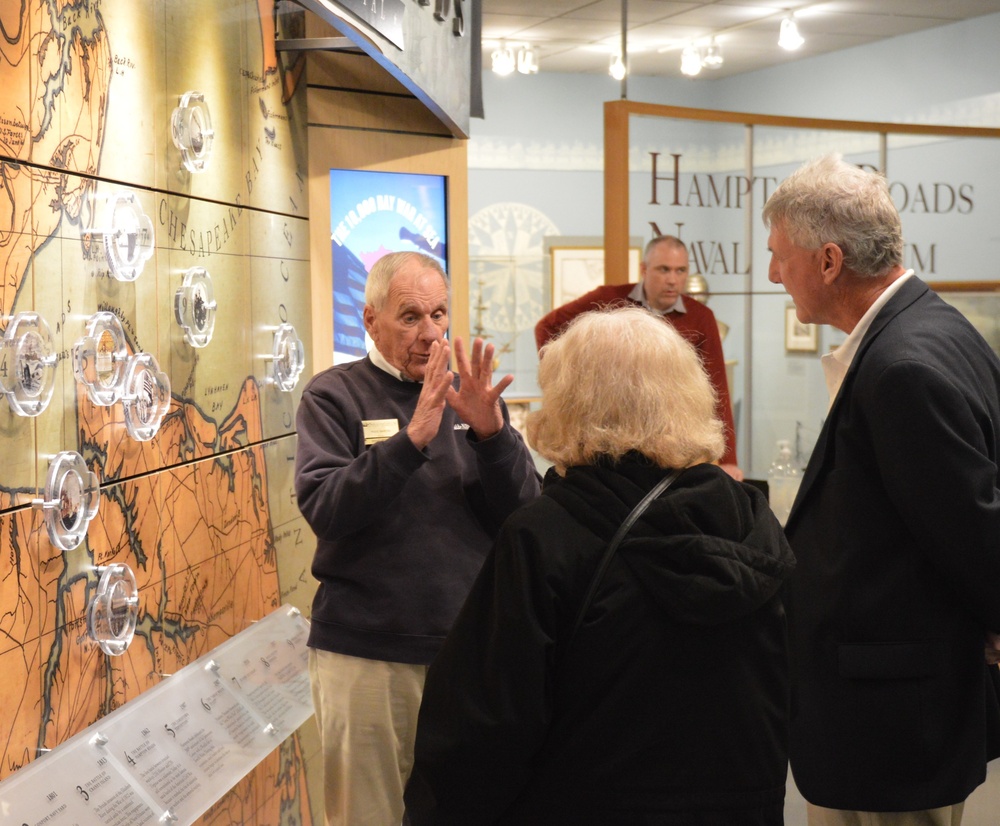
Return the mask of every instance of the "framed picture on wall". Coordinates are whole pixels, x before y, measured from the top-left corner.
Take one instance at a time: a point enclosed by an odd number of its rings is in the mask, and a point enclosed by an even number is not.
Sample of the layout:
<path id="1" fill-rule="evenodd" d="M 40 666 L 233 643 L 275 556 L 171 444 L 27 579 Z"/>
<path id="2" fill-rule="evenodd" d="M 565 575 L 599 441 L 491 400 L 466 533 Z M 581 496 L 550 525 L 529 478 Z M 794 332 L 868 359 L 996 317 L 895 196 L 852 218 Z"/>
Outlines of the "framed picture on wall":
<path id="1" fill-rule="evenodd" d="M 940 295 L 942 299 L 956 308 L 972 323 L 996 353 L 1000 356 L 1000 281 L 963 281 L 959 282 L 928 282 L 928 286 Z"/>
<path id="2" fill-rule="evenodd" d="M 579 297 L 605 283 L 604 260 L 604 247 L 553 247 L 549 250 L 551 254 L 552 290 L 552 307 L 558 307 Z M 641 250 L 637 248 L 629 248 L 628 281 L 633 284 L 639 280 L 639 266 L 641 259 Z"/>
<path id="3" fill-rule="evenodd" d="M 815 353 L 818 349 L 818 326 L 813 324 L 804 324 L 798 320 L 794 304 L 790 303 L 786 305 L 785 316 L 785 352 L 804 352 Z"/>

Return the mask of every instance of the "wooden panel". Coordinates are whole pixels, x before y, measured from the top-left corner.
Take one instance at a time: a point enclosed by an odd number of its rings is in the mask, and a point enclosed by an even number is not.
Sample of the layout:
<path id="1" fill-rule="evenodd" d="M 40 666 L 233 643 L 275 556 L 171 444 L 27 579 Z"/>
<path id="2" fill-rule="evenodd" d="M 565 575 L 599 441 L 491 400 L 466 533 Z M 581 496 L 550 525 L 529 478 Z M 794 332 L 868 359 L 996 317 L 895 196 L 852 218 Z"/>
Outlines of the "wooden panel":
<path id="1" fill-rule="evenodd" d="M 310 126 L 325 125 L 375 130 L 411 132 L 428 135 L 439 135 L 451 138 L 450 134 L 439 120 L 414 98 L 387 94 L 318 88 L 310 85 L 308 92 L 308 114 Z"/>
<path id="2" fill-rule="evenodd" d="M 308 81 L 310 245 L 312 276 L 312 365 L 316 373 L 332 365 L 333 332 L 332 311 L 332 263 L 329 186 L 329 169 L 340 168 L 445 175 L 448 179 L 448 249 L 452 289 L 452 333 L 467 339 L 470 327 L 468 307 L 468 190 L 467 141 L 452 137 L 448 127 L 383 67 L 366 55 L 338 52 L 312 52 L 309 56 Z M 308 13 L 306 37 L 338 37 L 338 33 L 324 21 Z"/>
<path id="3" fill-rule="evenodd" d="M 629 111 L 610 102 L 605 104 L 605 142 L 604 181 L 605 201 L 604 220 L 605 264 L 605 283 L 627 283 L 629 271 L 628 255 L 629 251 Z"/>
<path id="4" fill-rule="evenodd" d="M 401 83 L 368 57 L 361 54 L 330 52 L 314 52 L 309 55 L 309 70 L 308 81 L 310 86 L 365 90 L 399 94 L 416 99 Z"/>
<path id="5" fill-rule="evenodd" d="M 449 262 L 452 285 L 451 306 L 451 332 L 468 341 L 470 327 L 468 279 L 468 195 L 467 142 L 460 139 L 401 134 L 390 132 L 365 132 L 311 127 L 309 137 L 310 254 L 312 272 L 312 362 L 314 371 L 318 372 L 332 365 L 333 332 L 332 319 L 332 265 L 329 186 L 329 169 L 334 168 L 361 169 L 443 175 L 448 176 L 448 230 Z"/>

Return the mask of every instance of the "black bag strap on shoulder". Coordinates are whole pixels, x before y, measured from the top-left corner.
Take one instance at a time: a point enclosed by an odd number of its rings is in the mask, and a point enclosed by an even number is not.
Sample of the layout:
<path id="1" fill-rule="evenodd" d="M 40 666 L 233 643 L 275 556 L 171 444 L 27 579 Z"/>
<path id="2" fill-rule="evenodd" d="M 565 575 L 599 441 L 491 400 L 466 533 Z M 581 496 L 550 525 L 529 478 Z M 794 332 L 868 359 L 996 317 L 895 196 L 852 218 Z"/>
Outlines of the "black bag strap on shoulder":
<path id="1" fill-rule="evenodd" d="M 621 524 L 605 551 L 591 580 L 585 597 L 580 607 L 574 623 L 568 637 L 564 652 L 570 648 L 581 625 L 598 587 L 617 548 L 637 520 L 647 508 L 651 502 L 658 498 L 681 474 L 682 470 L 678 469 L 673 471 L 657 483 L 633 509 Z"/>

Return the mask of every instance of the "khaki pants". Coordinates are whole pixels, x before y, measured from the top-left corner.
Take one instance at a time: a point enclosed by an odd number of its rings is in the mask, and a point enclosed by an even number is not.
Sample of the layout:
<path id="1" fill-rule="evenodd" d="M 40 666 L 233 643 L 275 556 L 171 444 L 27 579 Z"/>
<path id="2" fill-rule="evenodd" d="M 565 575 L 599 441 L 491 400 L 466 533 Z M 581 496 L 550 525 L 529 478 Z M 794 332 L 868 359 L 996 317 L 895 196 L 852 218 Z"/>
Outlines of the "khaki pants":
<path id="1" fill-rule="evenodd" d="M 864 812 L 828 809 L 807 803 L 808 826 L 960 826 L 964 803 L 935 809 L 909 812 Z"/>
<path id="2" fill-rule="evenodd" d="M 358 658 L 310 648 L 309 653 L 310 676 L 316 717 L 322 744 L 324 772 L 324 807 L 327 826 L 399 826 L 403 813 L 403 789 L 411 771 L 417 718 L 427 666 L 403 664 Z"/>

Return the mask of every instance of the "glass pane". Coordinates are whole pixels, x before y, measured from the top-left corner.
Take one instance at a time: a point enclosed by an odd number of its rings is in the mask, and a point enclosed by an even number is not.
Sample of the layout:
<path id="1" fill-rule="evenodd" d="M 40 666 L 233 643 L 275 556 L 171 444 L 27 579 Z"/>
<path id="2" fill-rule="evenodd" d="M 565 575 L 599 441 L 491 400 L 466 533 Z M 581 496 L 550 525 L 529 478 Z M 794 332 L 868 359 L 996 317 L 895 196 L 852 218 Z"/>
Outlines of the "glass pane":
<path id="1" fill-rule="evenodd" d="M 762 182 L 747 173 L 747 128 L 741 124 L 719 124 L 671 118 L 632 116 L 630 120 L 630 235 L 641 238 L 644 243 L 659 234 L 677 235 L 685 244 L 689 254 L 689 292 L 695 280 L 701 277 L 706 291 L 700 294 L 719 324 L 737 433 L 737 453 L 743 466 L 745 453 L 745 397 L 747 354 L 747 300 L 750 282 L 750 258 L 747 240 L 749 205 L 764 197 Z"/>
<path id="2" fill-rule="evenodd" d="M 906 245 L 905 265 L 926 281 L 1000 280 L 1000 235 L 996 227 L 996 216 L 1000 207 L 1000 176 L 996 172 L 1000 158 L 1000 140 L 981 138 L 950 138 L 934 136 L 890 135 L 888 139 L 887 175 L 894 200 L 901 214 Z"/>
<path id="3" fill-rule="evenodd" d="M 629 235 L 644 242 L 659 234 L 677 235 L 688 247 L 692 280 L 701 277 L 708 305 L 719 321 L 736 423 L 740 466 L 750 478 L 765 478 L 779 440 L 788 440 L 800 466 L 807 462 L 830 405 L 819 357 L 843 343 L 844 331 L 800 324 L 785 290 L 769 281 L 768 233 L 760 218 L 764 203 L 781 181 L 805 162 L 836 151 L 850 163 L 880 169 L 883 144 L 890 190 L 902 216 L 905 245 L 903 262 L 969 316 L 988 339 L 1000 350 L 1000 236 L 990 219 L 1000 211 L 1000 177 L 996 173 L 1000 142 L 992 138 L 911 135 L 845 130 L 736 124 L 643 115 L 629 117 L 629 203 L 607 207 L 629 209 Z"/>

